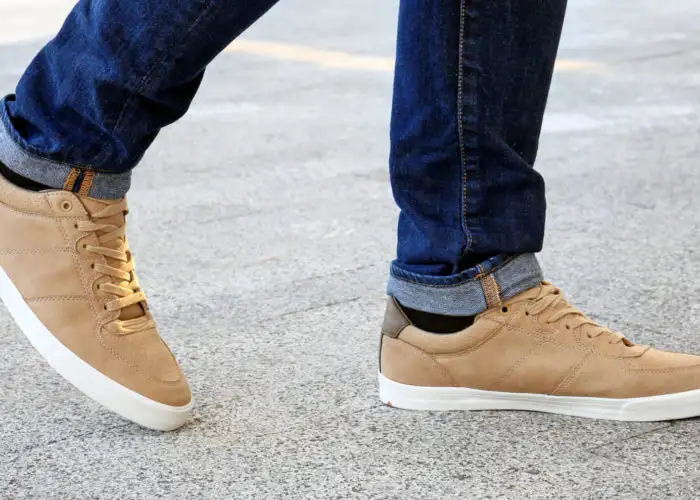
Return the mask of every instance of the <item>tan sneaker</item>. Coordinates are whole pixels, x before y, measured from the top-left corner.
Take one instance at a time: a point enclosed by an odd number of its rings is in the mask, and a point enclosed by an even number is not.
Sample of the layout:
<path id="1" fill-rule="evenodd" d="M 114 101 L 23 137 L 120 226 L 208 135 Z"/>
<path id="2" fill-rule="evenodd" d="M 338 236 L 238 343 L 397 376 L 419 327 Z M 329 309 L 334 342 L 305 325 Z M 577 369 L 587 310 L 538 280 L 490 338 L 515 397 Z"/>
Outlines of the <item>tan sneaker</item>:
<path id="1" fill-rule="evenodd" d="M 597 324 L 567 302 L 558 289 L 550 284 L 543 284 L 477 316 L 473 325 L 455 334 L 433 334 L 414 327 L 393 298 L 389 300 L 382 335 L 379 382 L 380 398 L 385 404 L 400 408 L 422 410 L 520 410 L 539 411 L 594 418 L 633 421 L 653 421 L 686 418 L 700 415 L 700 356 L 659 351 L 648 346 L 637 345 Z"/>
<path id="2" fill-rule="evenodd" d="M 102 201 L 65 191 L 31 192 L 18 188 L 0 176 L 0 296 L 20 328 L 34 346 L 56 371 L 85 394 L 118 414 L 143 426 L 158 430 L 173 430 L 187 422 L 192 406 L 191 392 L 178 364 L 161 338 L 134 273 L 134 266 L 125 235 L 126 200 Z"/>

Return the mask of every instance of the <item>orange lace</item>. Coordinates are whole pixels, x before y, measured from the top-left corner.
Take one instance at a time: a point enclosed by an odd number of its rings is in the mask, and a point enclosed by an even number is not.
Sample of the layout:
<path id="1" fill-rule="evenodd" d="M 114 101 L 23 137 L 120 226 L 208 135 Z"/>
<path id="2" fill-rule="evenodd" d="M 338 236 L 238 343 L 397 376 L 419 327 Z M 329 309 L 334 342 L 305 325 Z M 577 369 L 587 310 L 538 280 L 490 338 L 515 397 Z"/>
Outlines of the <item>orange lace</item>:
<path id="1" fill-rule="evenodd" d="M 84 245 L 86 251 L 125 263 L 119 268 L 104 264 L 94 264 L 94 270 L 102 276 L 109 276 L 116 279 L 109 282 L 99 284 L 98 289 L 115 297 L 112 301 L 105 303 L 105 310 L 116 311 L 146 301 L 146 296 L 141 290 L 137 279 L 134 273 L 134 262 L 131 256 L 125 237 L 125 225 L 118 226 L 113 224 L 99 223 L 99 219 L 105 219 L 121 213 L 127 213 L 126 202 L 124 199 L 116 204 L 107 206 L 92 215 L 92 221 L 81 221 L 77 223 L 78 230 L 85 232 L 92 232 L 96 233 L 100 246 Z M 120 239 L 119 245 L 104 246 Z"/>
<path id="2" fill-rule="evenodd" d="M 530 299 L 535 304 L 528 309 L 529 314 L 537 315 L 547 310 L 554 310 L 553 314 L 547 317 L 545 322 L 551 324 L 563 320 L 564 318 L 568 319 L 567 328 L 571 330 L 571 323 L 574 322 L 574 328 L 578 327 L 589 326 L 585 331 L 588 338 L 609 337 L 609 344 L 625 343 L 625 345 L 631 345 L 631 343 L 621 335 L 612 331 L 609 329 L 600 325 L 588 317 L 582 312 L 567 302 L 559 289 L 548 283 L 543 283 L 538 294 L 535 298 Z"/>

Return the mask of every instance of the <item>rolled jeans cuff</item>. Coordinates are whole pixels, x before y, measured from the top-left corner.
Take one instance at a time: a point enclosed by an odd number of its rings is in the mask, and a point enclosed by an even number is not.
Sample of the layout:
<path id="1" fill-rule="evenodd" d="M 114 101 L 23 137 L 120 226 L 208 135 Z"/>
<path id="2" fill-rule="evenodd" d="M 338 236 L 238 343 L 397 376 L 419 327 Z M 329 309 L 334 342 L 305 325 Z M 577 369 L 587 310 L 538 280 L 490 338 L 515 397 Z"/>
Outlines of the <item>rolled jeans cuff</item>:
<path id="1" fill-rule="evenodd" d="M 59 162 L 43 157 L 29 150 L 22 139 L 14 128 L 8 115 L 4 101 L 0 101 L 0 161 L 9 169 L 21 176 L 51 188 L 67 190 L 95 198 L 108 199 L 118 199 L 124 197 L 129 189 L 131 182 L 131 172 L 115 174 L 101 172 L 82 166 Z"/>
<path id="2" fill-rule="evenodd" d="M 543 281 L 542 271 L 534 254 L 521 254 L 517 256 L 489 261 L 456 275 L 448 276 L 430 276 L 411 273 L 399 267 L 394 263 L 392 267 L 387 291 L 389 295 L 394 297 L 404 306 L 425 312 L 453 316 L 471 316 L 476 315 L 538 285 Z"/>

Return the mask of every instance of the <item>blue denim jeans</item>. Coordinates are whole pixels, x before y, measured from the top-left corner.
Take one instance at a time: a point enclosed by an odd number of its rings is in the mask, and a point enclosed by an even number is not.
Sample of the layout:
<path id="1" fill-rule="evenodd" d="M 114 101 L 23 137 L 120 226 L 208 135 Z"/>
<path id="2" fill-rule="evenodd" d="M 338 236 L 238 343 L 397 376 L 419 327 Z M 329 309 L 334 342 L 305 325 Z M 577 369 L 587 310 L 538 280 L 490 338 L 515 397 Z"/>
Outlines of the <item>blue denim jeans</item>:
<path id="1" fill-rule="evenodd" d="M 474 315 L 539 283 L 543 278 L 534 254 L 541 249 L 545 216 L 544 182 L 533 166 L 567 0 L 401 0 L 391 135 L 391 183 L 400 210 L 397 259 L 392 263 L 388 291 L 407 307 L 451 315 Z M 235 38 L 275 4 L 277 0 L 79 0 L 57 37 L 40 51 L 19 82 L 16 93 L 0 100 L 0 161 L 16 173 L 48 186 L 75 191 L 97 198 L 119 198 L 128 192 L 132 171 L 162 128 L 184 116 L 199 86 L 207 64 Z"/>

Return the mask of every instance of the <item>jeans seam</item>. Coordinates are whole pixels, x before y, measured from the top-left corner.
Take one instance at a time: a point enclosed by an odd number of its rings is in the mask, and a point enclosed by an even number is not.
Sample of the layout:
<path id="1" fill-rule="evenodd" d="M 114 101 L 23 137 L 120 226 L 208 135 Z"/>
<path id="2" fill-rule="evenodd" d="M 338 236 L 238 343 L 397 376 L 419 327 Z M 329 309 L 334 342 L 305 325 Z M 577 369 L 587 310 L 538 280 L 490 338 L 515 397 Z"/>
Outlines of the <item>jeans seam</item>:
<path id="1" fill-rule="evenodd" d="M 464 48 L 465 36 L 466 0 L 460 0 L 459 38 L 458 57 L 458 71 L 457 84 L 458 88 L 457 99 L 457 115 L 458 143 L 460 159 L 460 164 L 462 171 L 462 225 L 465 236 L 465 246 L 464 253 L 470 252 L 472 246 L 472 239 L 471 234 L 466 224 L 467 214 L 467 199 L 468 195 L 466 155 L 464 143 L 464 127 L 463 123 L 464 113 L 463 109 L 464 99 Z"/>
<path id="2" fill-rule="evenodd" d="M 120 112 L 114 127 L 112 131 L 112 135 L 117 135 L 124 120 L 128 112 L 131 110 L 135 95 L 142 92 L 148 85 L 151 81 L 156 71 L 162 64 L 168 56 L 172 56 L 174 50 L 178 45 L 182 46 L 204 17 L 210 13 L 215 4 L 214 0 L 210 0 L 200 13 L 192 23 L 186 33 L 175 43 L 170 46 L 151 66 L 125 102 Z M 104 153 L 107 145 L 99 155 Z"/>

